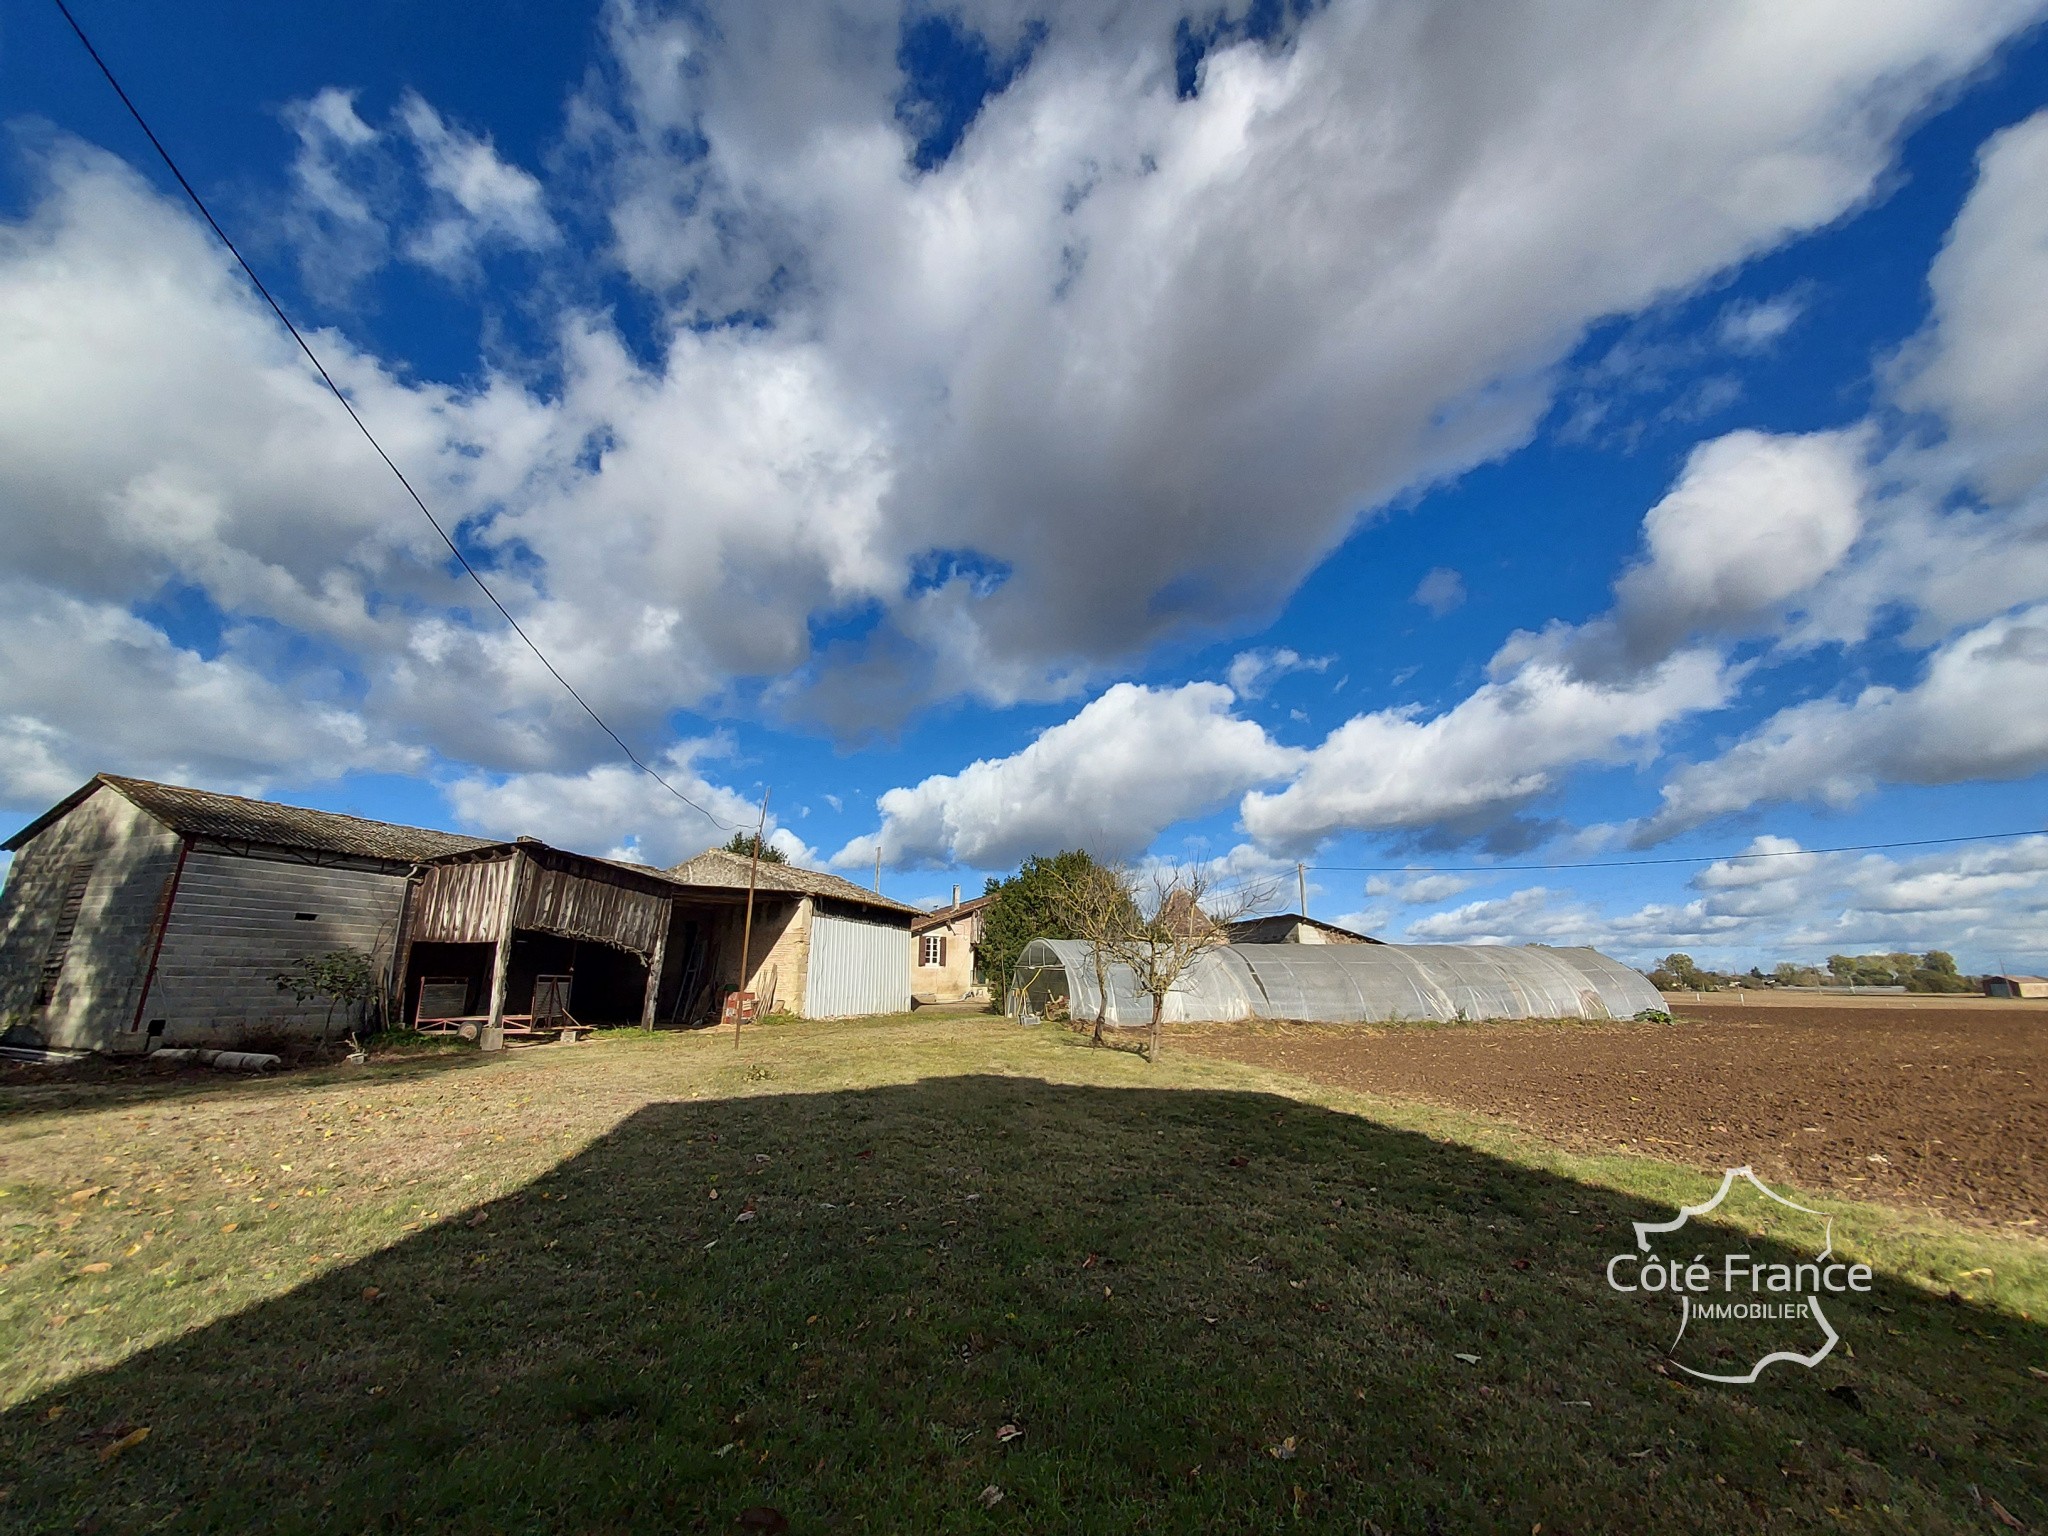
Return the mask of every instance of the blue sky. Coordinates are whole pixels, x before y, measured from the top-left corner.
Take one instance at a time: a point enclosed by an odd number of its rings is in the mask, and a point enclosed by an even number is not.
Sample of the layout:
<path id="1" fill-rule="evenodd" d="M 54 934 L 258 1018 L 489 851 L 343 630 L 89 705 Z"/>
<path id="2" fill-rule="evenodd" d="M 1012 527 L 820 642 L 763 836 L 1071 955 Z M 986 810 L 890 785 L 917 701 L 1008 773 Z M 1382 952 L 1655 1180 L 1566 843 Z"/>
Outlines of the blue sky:
<path id="1" fill-rule="evenodd" d="M 769 785 L 778 839 L 800 857 L 927 901 L 1074 842 L 1126 859 L 1206 860 L 1231 879 L 1309 875 L 1313 912 L 1394 938 L 1590 942 L 1637 961 L 1675 949 L 1742 966 L 1845 949 L 1948 946 L 1972 967 L 2048 965 L 2048 837 L 1854 855 L 1806 850 L 2041 828 L 2048 716 L 2048 47 L 2039 4 L 1535 7 L 1468 18 L 1418 4 L 689 4 L 76 8 L 156 129 L 468 553 L 568 677 L 719 824 L 634 773 L 493 618 L 190 213 L 52 7 L 7 0 L 0 25 L 0 808 L 23 821 L 98 769 L 671 862 L 729 834 Z M 1742 853 L 1768 860 L 1539 871 L 1491 867 Z"/>

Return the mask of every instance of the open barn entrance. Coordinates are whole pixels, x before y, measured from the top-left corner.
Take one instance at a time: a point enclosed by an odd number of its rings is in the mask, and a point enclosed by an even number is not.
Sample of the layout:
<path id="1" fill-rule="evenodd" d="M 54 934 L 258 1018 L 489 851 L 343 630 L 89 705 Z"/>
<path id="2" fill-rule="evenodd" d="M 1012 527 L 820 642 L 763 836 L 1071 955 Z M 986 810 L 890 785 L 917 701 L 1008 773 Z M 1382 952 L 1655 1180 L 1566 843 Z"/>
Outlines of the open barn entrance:
<path id="1" fill-rule="evenodd" d="M 641 1023 L 648 977 L 646 963 L 629 951 L 593 940 L 514 930 L 508 964 L 504 1013 L 514 1028 L 532 1022 L 549 1025 L 565 1013 L 582 1026 Z M 415 1027 L 478 1022 L 487 1018 L 495 950 L 493 944 L 432 942 L 414 944 L 408 962 L 405 1021 Z"/>

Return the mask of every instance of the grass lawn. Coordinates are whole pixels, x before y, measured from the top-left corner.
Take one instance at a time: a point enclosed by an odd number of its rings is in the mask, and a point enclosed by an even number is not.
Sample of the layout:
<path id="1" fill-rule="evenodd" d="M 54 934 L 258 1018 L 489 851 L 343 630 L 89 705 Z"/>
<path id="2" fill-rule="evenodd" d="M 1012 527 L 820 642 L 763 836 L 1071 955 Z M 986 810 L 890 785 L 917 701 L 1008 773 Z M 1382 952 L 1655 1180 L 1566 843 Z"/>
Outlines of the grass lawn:
<path id="1" fill-rule="evenodd" d="M 1675 1310 L 1609 1292 L 1606 1258 L 1717 1180 L 1642 1157 L 1574 1157 L 1503 1127 L 1416 1106 L 1361 1100 L 1180 1051 L 1157 1067 L 1062 1032 L 975 1018 L 762 1026 L 749 1036 L 627 1035 L 496 1058 L 454 1053 L 252 1082 L 195 1077 L 0 1090 L 0 1528 L 30 1530 L 750 1531 L 858 1531 L 1596 1532 L 1845 1529 L 1988 1533 L 2048 1523 L 2048 1247 L 1831 1201 L 1837 1246 L 1878 1266 L 1877 1287 L 1835 1314 L 1846 1344 L 1814 1371 L 1780 1365 L 1746 1388 L 1699 1384 L 1664 1363 Z"/>

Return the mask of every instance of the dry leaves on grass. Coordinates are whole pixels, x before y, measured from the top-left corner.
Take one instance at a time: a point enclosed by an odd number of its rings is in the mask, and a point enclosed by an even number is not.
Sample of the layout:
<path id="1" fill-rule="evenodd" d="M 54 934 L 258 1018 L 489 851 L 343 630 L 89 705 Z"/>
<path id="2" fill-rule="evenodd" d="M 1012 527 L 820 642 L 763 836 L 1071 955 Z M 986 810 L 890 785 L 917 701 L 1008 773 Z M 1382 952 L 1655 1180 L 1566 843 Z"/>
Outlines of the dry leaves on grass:
<path id="1" fill-rule="evenodd" d="M 150 1437 L 151 1429 L 147 1426 L 140 1426 L 129 1431 L 101 1449 L 97 1457 L 102 1464 L 109 1463 L 130 1449 L 142 1443 Z"/>

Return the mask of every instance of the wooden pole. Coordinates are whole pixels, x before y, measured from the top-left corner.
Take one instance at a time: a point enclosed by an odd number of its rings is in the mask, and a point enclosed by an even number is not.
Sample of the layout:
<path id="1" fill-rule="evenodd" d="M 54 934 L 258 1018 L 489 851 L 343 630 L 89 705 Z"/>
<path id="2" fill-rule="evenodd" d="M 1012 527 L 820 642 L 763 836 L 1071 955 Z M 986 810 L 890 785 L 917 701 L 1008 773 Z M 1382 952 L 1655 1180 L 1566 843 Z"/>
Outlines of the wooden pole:
<path id="1" fill-rule="evenodd" d="M 665 961 L 667 930 L 667 923 L 673 921 L 673 901 L 666 904 L 667 916 L 662 929 L 656 940 L 654 951 L 648 962 L 648 975 L 643 1004 L 642 1024 L 651 1032 L 655 1026 L 658 990 Z"/>
<path id="2" fill-rule="evenodd" d="M 516 848 L 510 856 L 506 880 L 506 888 L 500 914 L 500 924 L 494 957 L 487 1029 L 501 1032 L 506 1009 L 510 959 L 513 945 L 513 927 L 519 883 L 523 865 L 523 856 Z"/>
<path id="3" fill-rule="evenodd" d="M 1308 916 L 1306 898 L 1305 873 L 1305 865 L 1298 861 L 1297 869 L 1300 915 L 1305 918 Z"/>
<path id="4" fill-rule="evenodd" d="M 765 787 L 756 839 L 753 846 L 744 921 L 740 973 L 740 991 L 747 991 L 749 977 L 751 930 L 762 838 L 765 832 L 765 819 L 771 790 Z M 734 1043 L 737 1050 L 740 1040 L 741 1010 L 736 1008 L 734 1018 Z"/>

